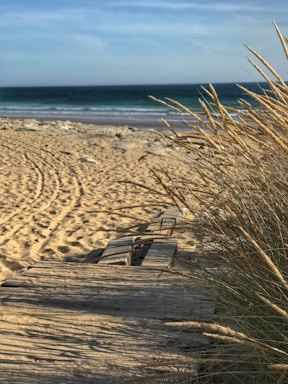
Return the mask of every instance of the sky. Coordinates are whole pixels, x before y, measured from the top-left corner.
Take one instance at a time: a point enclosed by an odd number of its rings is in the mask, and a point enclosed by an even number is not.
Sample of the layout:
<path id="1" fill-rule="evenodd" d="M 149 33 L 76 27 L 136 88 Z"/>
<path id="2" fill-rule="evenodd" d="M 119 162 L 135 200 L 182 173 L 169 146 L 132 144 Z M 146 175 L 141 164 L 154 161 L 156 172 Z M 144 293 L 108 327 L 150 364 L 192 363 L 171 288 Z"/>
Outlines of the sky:
<path id="1" fill-rule="evenodd" d="M 227 82 L 259 81 L 260 77 L 247 61 L 246 56 L 252 57 L 243 44 L 251 46 L 258 52 L 286 79 L 287 63 L 272 23 L 274 19 L 284 35 L 288 36 L 288 0 L 282 0 L 32 0 L 0 0 L 0 86 L 109 85 L 138 84 L 212 83 Z"/>

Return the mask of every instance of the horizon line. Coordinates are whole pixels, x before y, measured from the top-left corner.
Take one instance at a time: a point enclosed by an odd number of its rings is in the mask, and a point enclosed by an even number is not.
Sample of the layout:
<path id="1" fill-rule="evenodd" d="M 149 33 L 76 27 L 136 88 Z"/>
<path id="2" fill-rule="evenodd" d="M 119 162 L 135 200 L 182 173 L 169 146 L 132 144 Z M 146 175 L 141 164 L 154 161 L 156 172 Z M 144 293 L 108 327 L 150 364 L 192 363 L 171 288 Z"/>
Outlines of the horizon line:
<path id="1" fill-rule="evenodd" d="M 194 83 L 190 82 L 186 83 L 153 83 L 121 84 L 103 84 L 85 85 L 81 84 L 67 85 L 0 85 L 0 89 L 3 88 L 69 88 L 84 87 L 82 88 L 89 87 L 108 87 L 106 88 L 113 87 L 142 87 L 165 86 L 179 86 L 202 85 L 206 85 L 213 84 L 211 85 L 230 84 L 238 84 L 267 83 L 266 81 L 234 81 L 212 82 L 200 82 Z"/>

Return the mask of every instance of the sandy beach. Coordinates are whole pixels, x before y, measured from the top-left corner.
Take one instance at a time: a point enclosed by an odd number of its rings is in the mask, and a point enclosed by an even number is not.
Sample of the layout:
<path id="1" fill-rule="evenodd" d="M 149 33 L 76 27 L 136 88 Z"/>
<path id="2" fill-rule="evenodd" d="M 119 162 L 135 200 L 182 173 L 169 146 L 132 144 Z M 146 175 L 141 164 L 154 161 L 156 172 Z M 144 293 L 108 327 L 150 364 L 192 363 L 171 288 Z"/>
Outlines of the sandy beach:
<path id="1" fill-rule="evenodd" d="M 197 365 L 193 359 L 208 342 L 196 329 L 189 338 L 178 328 L 170 324 L 171 320 L 181 320 L 213 312 L 215 307 L 199 291 L 199 281 L 194 283 L 187 277 L 159 273 L 172 259 L 162 252 L 165 262 L 159 270 L 153 266 L 107 266 L 83 262 L 91 250 L 101 250 L 124 229 L 147 222 L 164 211 L 172 202 L 159 195 L 160 187 L 149 170 L 164 167 L 175 173 L 184 172 L 170 156 L 175 148 L 167 143 L 154 130 L 136 130 L 128 127 L 103 126 L 63 121 L 11 120 L 3 117 L 0 121 L 0 154 L 1 217 L 0 228 L 0 279 L 2 283 L 0 301 L 1 341 L 0 362 L 3 381 L 11 383 L 121 383 L 125 380 L 158 373 L 175 374 L 170 362 L 180 358 L 180 370 L 186 358 L 190 358 L 184 369 L 193 376 L 197 373 Z M 178 244 L 186 241 L 177 233 Z M 139 184 L 158 191 L 153 193 Z"/>
<path id="2" fill-rule="evenodd" d="M 0 163 L 1 212 L 0 239 L 0 280 L 5 279 L 15 272 L 31 263 L 44 259 L 72 261 L 81 259 L 92 250 L 105 247 L 109 239 L 115 237 L 115 231 L 135 224 L 137 220 L 150 220 L 161 211 L 161 199 L 143 188 L 137 187 L 134 183 L 139 183 L 160 190 L 155 181 L 151 176 L 150 169 L 162 165 L 173 166 L 167 157 L 172 149 L 151 130 L 136 130 L 126 127 L 101 126 L 90 124 L 62 121 L 38 121 L 29 119 L 15 120 L 3 118 L 0 121 L 1 148 Z"/>

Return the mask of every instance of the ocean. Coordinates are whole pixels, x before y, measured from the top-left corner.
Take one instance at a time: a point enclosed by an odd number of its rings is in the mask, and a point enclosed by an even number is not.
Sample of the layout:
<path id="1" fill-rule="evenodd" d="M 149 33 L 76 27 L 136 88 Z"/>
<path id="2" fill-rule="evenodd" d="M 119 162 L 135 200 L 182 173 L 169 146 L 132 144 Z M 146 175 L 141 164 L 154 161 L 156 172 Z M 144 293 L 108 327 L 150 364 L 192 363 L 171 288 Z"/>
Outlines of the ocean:
<path id="1" fill-rule="evenodd" d="M 199 84 L 175 85 L 91 86 L 47 87 L 0 87 L 0 117 L 6 117 L 19 118 L 26 117 L 45 120 L 56 119 L 103 124 L 126 125 L 138 127 L 154 127 L 162 125 L 161 119 L 165 118 L 172 124 L 183 120 L 183 116 L 174 111 L 151 100 L 148 96 L 151 95 L 160 99 L 171 98 L 180 102 L 195 112 L 201 112 L 198 99 L 207 97 Z M 239 108 L 237 101 L 241 98 L 251 102 L 247 96 L 233 83 L 214 84 L 222 104 L 230 107 Z M 259 83 L 241 83 L 249 89 L 260 93 Z"/>

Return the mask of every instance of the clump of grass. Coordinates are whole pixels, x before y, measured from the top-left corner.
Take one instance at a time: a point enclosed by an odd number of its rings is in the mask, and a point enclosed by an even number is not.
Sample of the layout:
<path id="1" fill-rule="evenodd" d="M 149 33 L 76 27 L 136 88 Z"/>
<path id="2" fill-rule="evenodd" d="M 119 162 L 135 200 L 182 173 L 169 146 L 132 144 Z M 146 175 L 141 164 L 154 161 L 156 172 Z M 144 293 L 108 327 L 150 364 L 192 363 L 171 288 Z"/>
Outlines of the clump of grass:
<path id="1" fill-rule="evenodd" d="M 239 110 L 234 110 L 223 106 L 212 84 L 204 90 L 210 103 L 199 100 L 203 110 L 203 115 L 196 114 L 177 101 L 169 99 L 157 101 L 186 115 L 186 132 L 181 134 L 164 122 L 170 130 L 170 134 L 163 134 L 164 139 L 178 147 L 176 158 L 183 166 L 188 164 L 193 178 L 172 174 L 163 170 L 153 171 L 159 183 L 173 201 L 187 207 L 196 218 L 188 224 L 192 232 L 201 232 L 203 240 L 198 252 L 198 258 L 207 259 L 207 266 L 213 265 L 205 275 L 207 281 L 217 287 L 214 300 L 218 303 L 218 313 L 206 322 L 191 322 L 178 325 L 201 327 L 205 333 L 214 339 L 213 348 L 203 361 L 203 369 L 198 381 L 205 383 L 283 383 L 288 381 L 288 101 L 288 86 L 273 68 L 252 48 L 247 47 L 253 58 L 248 61 L 261 74 L 267 85 L 257 94 L 239 85 L 240 89 L 259 103 L 257 108 L 243 100 L 239 100 Z M 287 40 L 274 23 L 286 56 L 288 58 Z M 185 265 L 192 276 L 195 272 L 193 263 L 186 261 Z M 232 119 L 231 113 L 237 113 L 238 119 Z"/>

